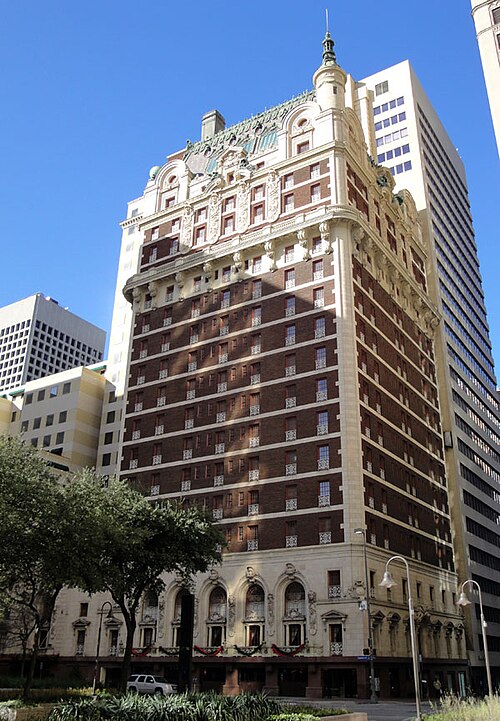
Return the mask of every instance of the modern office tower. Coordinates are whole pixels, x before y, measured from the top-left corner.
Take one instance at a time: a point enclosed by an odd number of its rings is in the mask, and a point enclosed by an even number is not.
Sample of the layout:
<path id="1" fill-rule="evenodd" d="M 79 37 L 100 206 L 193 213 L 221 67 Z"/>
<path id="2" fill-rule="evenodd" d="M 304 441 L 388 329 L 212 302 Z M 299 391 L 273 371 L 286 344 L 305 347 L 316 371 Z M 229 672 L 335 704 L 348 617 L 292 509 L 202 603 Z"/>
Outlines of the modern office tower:
<path id="1" fill-rule="evenodd" d="M 199 686 L 233 693 L 246 688 L 265 688 L 274 693 L 301 695 L 368 695 L 367 652 L 376 647 L 375 673 L 383 695 L 409 695 L 412 691 L 408 602 L 410 593 L 415 600 L 422 669 L 429 686 L 439 676 L 443 687 L 458 690 L 465 686 L 465 647 L 461 617 L 454 604 L 457 585 L 452 548 L 448 496 L 433 343 L 440 316 L 428 293 L 427 269 L 431 252 L 418 224 L 415 204 L 408 192 L 394 193 L 391 172 L 375 165 L 370 93 L 337 66 L 330 36 L 326 36 L 322 64 L 313 77 L 315 89 L 229 128 L 216 110 L 203 117 L 201 141 L 170 156 L 163 168 L 154 168 L 139 207 L 138 229 L 144 238 L 139 271 L 128 280 L 124 291 L 134 310 L 121 476 L 145 488 L 154 499 L 203 504 L 226 533 L 223 565 L 195 578 L 195 675 Z M 181 579 L 169 577 L 160 598 L 146 597 L 135 643 L 142 651 L 137 668 L 176 674 Z M 379 587 L 386 563 L 394 553 L 409 559 L 410 586 L 402 565 L 391 564 L 398 585 L 389 591 Z M 102 643 L 115 651 L 102 661 L 107 673 L 117 667 L 120 627 Z M 94 623 L 85 625 L 87 648 L 93 649 Z M 67 654 L 75 652 L 71 634 L 63 634 Z M 89 618 L 99 609 L 90 599 Z M 371 625 L 364 609 L 371 601 Z M 81 619 L 67 618 L 74 629 Z"/>
<path id="2" fill-rule="evenodd" d="M 105 342 L 105 332 L 62 307 L 55 300 L 40 293 L 37 293 L 25 299 L 0 308 L 0 392 L 23 385 L 28 381 L 71 368 L 95 363 L 102 360 Z"/>
<path id="3" fill-rule="evenodd" d="M 363 80 L 375 93 L 374 114 L 378 163 L 390 168 L 396 182 L 396 189 L 405 188 L 411 192 L 416 203 L 423 229 L 431 247 L 430 266 L 435 282 L 430 289 L 444 319 L 436 343 L 436 357 L 453 525 L 455 558 L 460 582 L 470 578 L 479 582 L 483 593 L 490 657 L 497 683 L 500 679 L 500 563 L 498 558 L 500 510 L 500 430 L 498 397 L 480 272 L 469 204 L 465 173 L 462 162 L 408 62 L 403 62 Z M 484 664 L 478 600 L 476 596 L 469 619 L 473 627 L 467 640 L 474 681 L 485 689 Z"/>
<path id="4" fill-rule="evenodd" d="M 472 16 L 474 21 L 483 69 L 498 150 L 500 155 L 500 3 L 496 0 L 471 0 L 472 10 Z"/>
<path id="5" fill-rule="evenodd" d="M 0 398 L 0 434 L 10 436 L 21 436 L 27 443 L 41 451 L 43 456 L 60 471 L 74 471 L 84 467 L 95 467 L 105 387 L 105 363 L 95 365 L 75 368 L 28 382 L 23 386 L 2 394 Z"/>

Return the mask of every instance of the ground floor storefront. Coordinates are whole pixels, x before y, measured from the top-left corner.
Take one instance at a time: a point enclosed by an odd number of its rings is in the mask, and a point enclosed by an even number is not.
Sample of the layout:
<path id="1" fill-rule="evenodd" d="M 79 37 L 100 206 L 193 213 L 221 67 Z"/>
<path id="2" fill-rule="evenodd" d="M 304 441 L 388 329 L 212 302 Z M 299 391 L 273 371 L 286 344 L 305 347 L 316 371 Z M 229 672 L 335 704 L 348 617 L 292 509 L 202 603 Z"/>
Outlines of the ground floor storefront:
<path id="1" fill-rule="evenodd" d="M 217 692 L 231 695 L 249 691 L 265 691 L 271 695 L 311 698 L 341 698 L 368 699 L 370 694 L 370 666 L 368 661 L 345 657 L 310 657 L 302 656 L 284 657 L 274 656 L 226 657 L 221 655 L 204 657 L 196 655 L 192 660 L 192 688 L 201 691 L 213 690 Z M 471 675 L 465 662 L 446 659 L 430 660 L 423 659 L 420 665 L 422 699 L 435 699 L 448 692 L 464 696 L 469 686 Z M 377 658 L 374 663 L 377 693 L 381 699 L 413 698 L 414 688 L 412 666 L 409 658 Z M 70 657 L 42 656 L 37 663 L 35 677 L 42 679 L 53 678 L 57 686 L 57 680 L 92 683 L 95 667 L 95 658 L 80 656 Z M 132 672 L 163 676 L 172 683 L 178 683 L 179 664 L 176 656 L 155 656 L 136 657 L 132 658 Z M 112 688 L 118 685 L 121 669 L 121 657 L 105 657 L 100 659 L 99 679 L 102 685 Z M 20 657 L 0 657 L 0 675 L 16 676 L 22 671 Z"/>
<path id="2" fill-rule="evenodd" d="M 369 663 L 355 658 L 291 657 L 253 657 L 249 658 L 221 657 L 200 658 L 195 656 L 192 665 L 192 687 L 202 691 L 212 690 L 227 694 L 236 694 L 246 691 L 265 691 L 272 695 L 312 698 L 350 698 L 357 699 L 370 698 L 370 680 Z M 437 660 L 428 661 L 421 662 L 422 698 L 439 698 L 445 691 L 463 695 L 467 687 L 467 666 L 463 661 Z M 374 663 L 377 693 L 380 698 L 411 698 L 414 694 L 412 666 L 408 658 L 380 658 Z M 173 683 L 177 682 L 178 668 L 177 658 L 156 658 L 133 659 L 132 668 L 134 673 L 149 673 L 163 676 Z M 120 670 L 118 660 L 111 661 L 103 659 L 102 664 L 106 685 L 112 686 L 117 682 Z"/>

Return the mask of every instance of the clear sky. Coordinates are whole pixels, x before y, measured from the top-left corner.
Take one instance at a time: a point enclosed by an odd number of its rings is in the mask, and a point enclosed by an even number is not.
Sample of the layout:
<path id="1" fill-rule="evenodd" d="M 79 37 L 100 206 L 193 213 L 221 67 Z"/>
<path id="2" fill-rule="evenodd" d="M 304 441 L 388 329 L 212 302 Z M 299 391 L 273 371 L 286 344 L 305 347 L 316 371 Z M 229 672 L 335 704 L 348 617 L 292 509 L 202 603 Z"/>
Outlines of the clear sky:
<path id="1" fill-rule="evenodd" d="M 0 151 L 1 255 L 0 306 L 41 290 L 83 317 L 109 331 L 120 238 L 119 222 L 126 216 L 126 202 L 142 194 L 150 166 L 163 164 L 165 156 L 200 138 L 201 115 L 217 107 L 230 125 L 312 87 L 312 75 L 320 63 L 326 5 L 330 11 L 330 25 L 339 64 L 358 79 L 408 58 L 465 163 L 495 355 L 500 369 L 500 256 L 498 249 L 500 192 L 497 155 L 469 0 L 307 0 L 274 0 L 190 2 L 113 0 L 15 0 L 3 3 L 0 30 Z"/>

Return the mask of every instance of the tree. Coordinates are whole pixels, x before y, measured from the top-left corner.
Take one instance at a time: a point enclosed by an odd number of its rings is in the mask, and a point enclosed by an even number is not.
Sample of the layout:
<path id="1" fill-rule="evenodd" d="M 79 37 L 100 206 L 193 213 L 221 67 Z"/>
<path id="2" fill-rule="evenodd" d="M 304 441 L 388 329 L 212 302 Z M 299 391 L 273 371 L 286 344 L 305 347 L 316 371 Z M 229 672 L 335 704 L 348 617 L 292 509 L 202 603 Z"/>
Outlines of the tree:
<path id="1" fill-rule="evenodd" d="M 220 547 L 223 543 L 223 536 L 204 511 L 197 507 L 182 508 L 179 504 L 152 502 L 124 482 L 113 479 L 106 483 L 92 472 L 84 471 L 67 488 L 67 503 L 72 509 L 70 517 L 79 511 L 81 533 L 88 536 L 88 543 L 82 565 L 78 572 L 78 586 L 90 593 L 108 591 L 121 610 L 126 628 L 126 639 L 120 684 L 124 687 L 130 674 L 133 639 L 137 624 L 137 613 L 144 594 L 151 592 L 159 593 L 164 587 L 163 573 L 178 571 L 187 578 L 196 572 L 205 571 L 211 565 L 220 561 Z"/>
<path id="2" fill-rule="evenodd" d="M 29 696 L 39 649 L 41 634 L 50 624 L 56 599 L 63 586 L 69 583 L 74 575 L 73 562 L 78 555 L 79 545 L 78 537 L 79 527 L 75 517 L 70 517 L 66 509 L 65 490 L 49 466 L 34 450 L 19 439 L 0 437 L 0 598 L 2 607 L 8 609 L 12 619 L 11 633 L 16 633 L 15 625 L 19 625 L 24 656 L 29 643 L 30 656 L 23 694 L 25 700 Z"/>

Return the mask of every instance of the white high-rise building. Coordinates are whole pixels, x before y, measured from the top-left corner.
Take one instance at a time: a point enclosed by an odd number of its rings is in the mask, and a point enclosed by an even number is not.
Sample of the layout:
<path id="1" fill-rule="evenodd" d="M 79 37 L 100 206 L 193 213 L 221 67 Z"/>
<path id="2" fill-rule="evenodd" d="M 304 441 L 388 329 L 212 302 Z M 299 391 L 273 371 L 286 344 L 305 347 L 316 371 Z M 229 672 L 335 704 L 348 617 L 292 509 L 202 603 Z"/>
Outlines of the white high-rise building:
<path id="1" fill-rule="evenodd" d="M 435 278 L 434 299 L 443 316 L 441 336 L 436 345 L 440 395 L 454 532 L 455 555 L 460 582 L 473 577 L 479 583 L 483 592 L 490 658 L 498 679 L 500 664 L 500 535 L 499 531 L 500 515 L 500 430 L 498 397 L 481 279 L 463 164 L 409 63 L 405 61 L 364 79 L 368 87 L 374 91 L 374 117 L 378 163 L 389 167 L 396 180 L 396 189 L 408 189 L 414 197 L 423 227 L 436 251 L 429 256 Z M 476 596 L 470 616 L 471 632 L 468 639 L 469 655 L 474 676 L 480 677 L 485 665 Z"/>
<path id="2" fill-rule="evenodd" d="M 40 293 L 36 293 L 30 297 L 0 308 L 0 393 L 22 385 L 29 381 L 68 369 L 95 363 L 102 360 L 106 336 L 104 331 L 59 305 L 57 301 Z"/>
<path id="3" fill-rule="evenodd" d="M 500 4 L 499 0 L 471 0 L 472 12 L 483 69 L 498 150 L 500 155 Z"/>
<path id="4" fill-rule="evenodd" d="M 103 409 L 96 468 L 99 473 L 113 475 L 120 466 L 125 394 L 129 351 L 133 328 L 133 315 L 131 307 L 123 295 L 123 289 L 128 278 L 137 272 L 141 257 L 144 234 L 139 227 L 143 217 L 154 211 L 154 193 L 148 192 L 148 188 L 154 188 L 154 178 L 158 167 L 151 168 L 149 183 L 143 196 L 128 203 L 127 217 L 121 222 L 122 236 L 115 291 L 109 346 L 109 356 L 106 375 L 107 383 Z"/>

